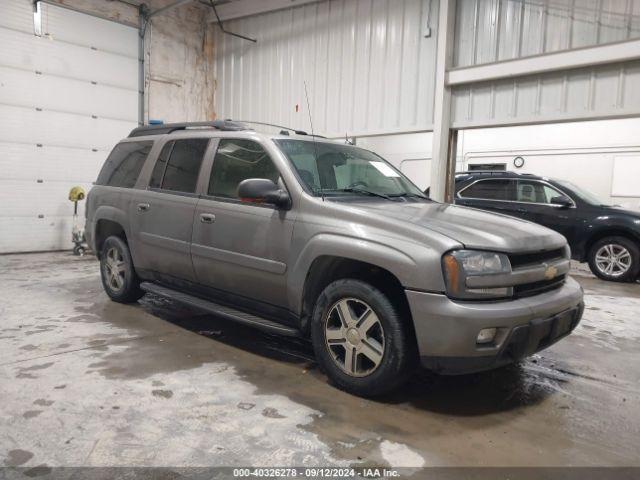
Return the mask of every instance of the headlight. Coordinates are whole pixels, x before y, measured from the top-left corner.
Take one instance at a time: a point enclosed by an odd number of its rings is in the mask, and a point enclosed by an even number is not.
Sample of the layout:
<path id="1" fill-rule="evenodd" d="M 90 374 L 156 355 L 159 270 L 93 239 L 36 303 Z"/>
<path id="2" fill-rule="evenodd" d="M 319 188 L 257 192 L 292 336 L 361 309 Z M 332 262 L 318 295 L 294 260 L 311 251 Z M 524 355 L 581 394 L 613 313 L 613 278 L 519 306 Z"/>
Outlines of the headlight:
<path id="1" fill-rule="evenodd" d="M 505 254 L 491 252 L 468 250 L 456 250 L 443 255 L 443 271 L 449 297 L 457 299 L 490 299 L 510 297 L 513 293 L 512 287 L 487 288 L 468 288 L 466 284 L 467 277 L 479 275 L 506 274 L 511 273 L 511 266 L 508 258 Z"/>

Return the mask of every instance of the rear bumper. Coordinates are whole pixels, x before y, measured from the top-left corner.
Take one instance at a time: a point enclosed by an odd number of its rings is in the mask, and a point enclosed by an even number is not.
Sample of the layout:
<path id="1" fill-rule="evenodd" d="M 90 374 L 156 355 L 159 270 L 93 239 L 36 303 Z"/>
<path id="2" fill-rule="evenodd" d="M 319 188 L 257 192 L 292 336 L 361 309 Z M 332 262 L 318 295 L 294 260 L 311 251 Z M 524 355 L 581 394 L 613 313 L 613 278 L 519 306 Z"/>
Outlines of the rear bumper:
<path id="1" fill-rule="evenodd" d="M 491 369 L 514 361 L 546 348 L 570 333 L 578 325 L 584 309 L 582 287 L 570 277 L 560 289 L 542 294 L 510 301 L 490 302 L 456 302 L 441 294 L 406 291 L 413 318 L 422 365 L 442 374 L 459 374 Z M 477 335 L 483 328 L 498 328 L 495 341 L 487 345 L 476 344 Z"/>

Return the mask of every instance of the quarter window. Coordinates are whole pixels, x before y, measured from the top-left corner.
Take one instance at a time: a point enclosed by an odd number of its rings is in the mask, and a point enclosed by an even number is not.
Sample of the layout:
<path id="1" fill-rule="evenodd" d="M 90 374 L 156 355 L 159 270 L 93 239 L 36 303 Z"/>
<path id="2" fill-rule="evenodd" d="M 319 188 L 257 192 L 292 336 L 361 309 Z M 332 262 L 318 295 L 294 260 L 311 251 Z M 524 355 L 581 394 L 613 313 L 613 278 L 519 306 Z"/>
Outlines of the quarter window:
<path id="1" fill-rule="evenodd" d="M 143 142 L 124 142 L 116 145 L 108 157 L 96 181 L 96 185 L 104 185 L 117 187 L 132 188 L 135 184 L 146 159 L 153 145 L 152 141 L 145 141 Z"/>
<path id="2" fill-rule="evenodd" d="M 213 164 L 208 190 L 210 196 L 229 198 L 237 198 L 237 187 L 241 181 L 251 178 L 262 178 L 271 180 L 275 183 L 279 178 L 279 173 L 269 156 L 262 146 L 254 141 L 237 139 L 221 139 Z"/>
<path id="3" fill-rule="evenodd" d="M 481 180 L 462 190 L 458 195 L 463 198 L 510 201 L 513 200 L 513 183 L 511 180 L 503 179 L 492 179 L 490 180 Z"/>
<path id="4" fill-rule="evenodd" d="M 207 139 L 184 139 L 171 142 L 164 146 L 159 156 L 151 176 L 150 187 L 173 191 L 188 193 L 194 193 L 200 168 L 209 140 Z"/>

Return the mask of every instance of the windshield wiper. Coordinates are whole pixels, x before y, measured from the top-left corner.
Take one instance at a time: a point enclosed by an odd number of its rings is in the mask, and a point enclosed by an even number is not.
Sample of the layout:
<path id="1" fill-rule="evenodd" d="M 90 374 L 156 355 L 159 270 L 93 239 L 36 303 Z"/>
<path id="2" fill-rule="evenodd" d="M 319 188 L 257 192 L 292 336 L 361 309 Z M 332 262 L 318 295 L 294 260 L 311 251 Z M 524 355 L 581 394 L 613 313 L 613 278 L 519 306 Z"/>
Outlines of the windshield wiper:
<path id="1" fill-rule="evenodd" d="M 402 192 L 404 193 L 392 194 L 388 195 L 389 197 L 394 198 L 403 197 L 414 198 L 418 198 L 427 200 L 431 200 L 428 197 L 424 195 L 406 192 Z"/>
<path id="2" fill-rule="evenodd" d="M 356 188 L 352 187 L 348 187 L 348 188 L 337 189 L 333 191 L 344 192 L 357 193 L 372 196 L 374 196 L 387 199 L 387 200 L 391 200 L 393 199 L 389 196 L 384 194 L 378 193 L 364 189 Z"/>

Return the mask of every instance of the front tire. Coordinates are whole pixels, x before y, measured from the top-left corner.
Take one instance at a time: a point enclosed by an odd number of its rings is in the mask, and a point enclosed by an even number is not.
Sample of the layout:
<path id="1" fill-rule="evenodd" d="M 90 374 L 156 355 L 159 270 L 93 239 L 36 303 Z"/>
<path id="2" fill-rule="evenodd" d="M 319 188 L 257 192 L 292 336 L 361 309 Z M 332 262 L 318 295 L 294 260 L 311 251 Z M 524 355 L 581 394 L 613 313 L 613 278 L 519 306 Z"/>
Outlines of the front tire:
<path id="1" fill-rule="evenodd" d="M 326 287 L 316 302 L 311 323 L 311 336 L 316 358 L 321 368 L 338 388 L 359 396 L 372 397 L 389 393 L 404 383 L 411 372 L 416 358 L 412 333 L 403 319 L 397 306 L 381 291 L 369 284 L 359 280 L 345 279 L 335 281 Z"/>
<path id="2" fill-rule="evenodd" d="M 104 289 L 108 296 L 114 301 L 121 303 L 128 303 L 135 302 L 143 296 L 144 292 L 139 288 L 140 282 L 136 274 L 129 249 L 127 243 L 117 236 L 110 236 L 104 242 L 100 258 L 101 278 Z"/>
<path id="3" fill-rule="evenodd" d="M 640 249 L 636 243 L 626 237 L 618 236 L 611 236 L 598 240 L 591 248 L 588 255 L 588 260 L 589 266 L 593 274 L 604 280 L 620 282 L 632 282 L 636 280 L 640 271 Z"/>

